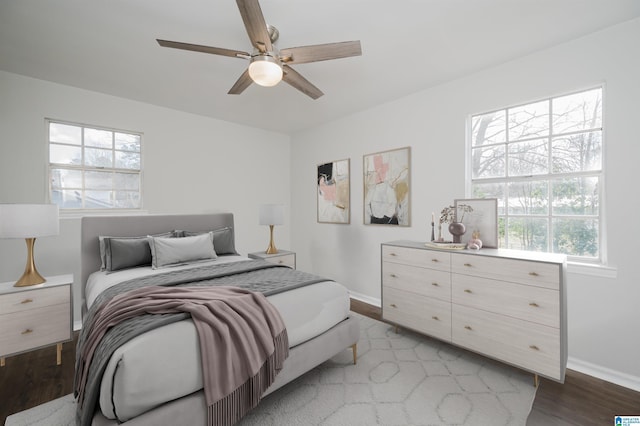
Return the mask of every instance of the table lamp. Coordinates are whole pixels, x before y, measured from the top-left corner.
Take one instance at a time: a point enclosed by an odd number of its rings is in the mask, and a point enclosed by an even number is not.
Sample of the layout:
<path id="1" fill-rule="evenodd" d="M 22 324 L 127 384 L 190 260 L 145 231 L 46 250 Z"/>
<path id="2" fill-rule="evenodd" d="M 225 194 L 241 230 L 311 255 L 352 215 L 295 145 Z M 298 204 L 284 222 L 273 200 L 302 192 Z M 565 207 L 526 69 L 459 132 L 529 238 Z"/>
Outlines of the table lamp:
<path id="1" fill-rule="evenodd" d="M 27 249 L 27 260 L 24 272 L 22 276 L 13 286 L 17 287 L 30 286 L 46 282 L 46 279 L 39 274 L 36 268 L 33 254 L 35 241 L 37 237 L 51 236 L 59 234 L 59 215 L 58 206 L 54 204 L 0 204 L 0 238 L 25 238 Z"/>
<path id="2" fill-rule="evenodd" d="M 278 251 L 274 243 L 273 233 L 274 225 L 283 225 L 284 207 L 285 206 L 277 204 L 260 205 L 259 216 L 259 225 L 268 225 L 270 228 L 270 242 L 268 247 L 265 252 L 267 254 L 276 254 Z"/>

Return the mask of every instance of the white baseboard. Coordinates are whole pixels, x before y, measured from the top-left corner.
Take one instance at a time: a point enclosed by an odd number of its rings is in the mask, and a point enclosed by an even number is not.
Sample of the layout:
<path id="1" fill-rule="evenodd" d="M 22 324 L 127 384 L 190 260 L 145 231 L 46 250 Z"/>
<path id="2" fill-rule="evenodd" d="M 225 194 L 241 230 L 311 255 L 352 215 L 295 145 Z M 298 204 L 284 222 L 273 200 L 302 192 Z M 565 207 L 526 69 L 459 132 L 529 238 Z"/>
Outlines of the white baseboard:
<path id="1" fill-rule="evenodd" d="M 350 290 L 350 297 L 354 299 L 358 300 L 362 302 L 367 303 L 376 307 L 381 307 L 381 300 L 379 299 L 364 295 Z"/>
<path id="2" fill-rule="evenodd" d="M 567 364 L 567 368 L 619 385 L 636 391 L 640 391 L 640 377 L 634 376 L 614 370 L 594 364 L 575 358 L 569 357 Z"/>

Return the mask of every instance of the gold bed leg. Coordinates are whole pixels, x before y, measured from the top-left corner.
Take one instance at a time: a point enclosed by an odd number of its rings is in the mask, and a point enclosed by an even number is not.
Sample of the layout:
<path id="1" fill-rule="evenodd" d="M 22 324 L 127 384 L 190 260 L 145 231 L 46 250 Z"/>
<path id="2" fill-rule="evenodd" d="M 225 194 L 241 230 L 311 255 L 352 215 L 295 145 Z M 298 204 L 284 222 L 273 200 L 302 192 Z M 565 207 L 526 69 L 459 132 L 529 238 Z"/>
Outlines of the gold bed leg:
<path id="1" fill-rule="evenodd" d="M 534 387 L 538 388 L 539 386 L 539 378 L 538 374 L 534 374 Z"/>
<path id="2" fill-rule="evenodd" d="M 57 346 L 57 365 L 61 365 L 62 361 L 62 343 L 58 343 Z"/>
<path id="3" fill-rule="evenodd" d="M 355 365 L 357 362 L 357 344 L 354 344 L 350 347 L 352 348 L 353 356 L 353 364 Z"/>
<path id="4" fill-rule="evenodd" d="M 4 367 L 5 365 L 5 358 L 3 357 L 1 358 L 0 359 L 0 367 Z"/>
<path id="5" fill-rule="evenodd" d="M 397 335 L 399 332 L 399 327 L 398 325 L 394 325 L 394 330 Z"/>

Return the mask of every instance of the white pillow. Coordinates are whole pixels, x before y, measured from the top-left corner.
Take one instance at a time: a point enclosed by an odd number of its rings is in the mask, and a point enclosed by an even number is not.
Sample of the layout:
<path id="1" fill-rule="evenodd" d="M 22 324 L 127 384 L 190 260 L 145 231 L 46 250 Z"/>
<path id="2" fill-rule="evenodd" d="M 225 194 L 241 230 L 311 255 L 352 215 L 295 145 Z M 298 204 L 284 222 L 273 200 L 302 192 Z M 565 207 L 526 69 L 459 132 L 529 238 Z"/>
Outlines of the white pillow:
<path id="1" fill-rule="evenodd" d="M 186 263 L 213 259 L 217 258 L 213 244 L 213 232 L 209 232 L 201 235 L 179 238 L 169 238 L 148 236 L 152 257 L 152 268 L 155 269 L 163 267 Z"/>

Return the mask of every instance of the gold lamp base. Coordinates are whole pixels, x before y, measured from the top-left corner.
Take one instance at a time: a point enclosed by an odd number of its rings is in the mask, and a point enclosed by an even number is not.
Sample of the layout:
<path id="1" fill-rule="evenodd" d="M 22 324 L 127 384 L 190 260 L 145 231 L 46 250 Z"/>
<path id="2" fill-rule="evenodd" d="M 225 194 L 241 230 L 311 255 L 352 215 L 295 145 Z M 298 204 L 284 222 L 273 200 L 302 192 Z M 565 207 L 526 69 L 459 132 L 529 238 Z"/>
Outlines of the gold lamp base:
<path id="1" fill-rule="evenodd" d="M 270 242 L 268 247 L 266 251 L 264 252 L 267 254 L 274 254 L 278 253 L 278 251 L 274 243 L 273 233 L 274 227 L 274 225 L 269 225 L 270 229 Z"/>
<path id="2" fill-rule="evenodd" d="M 44 283 L 47 280 L 39 274 L 36 268 L 34 259 L 33 250 L 35 242 L 35 238 L 26 238 L 27 252 L 27 261 L 24 272 L 20 279 L 13 285 L 16 287 L 22 287 L 35 285 Z"/>

